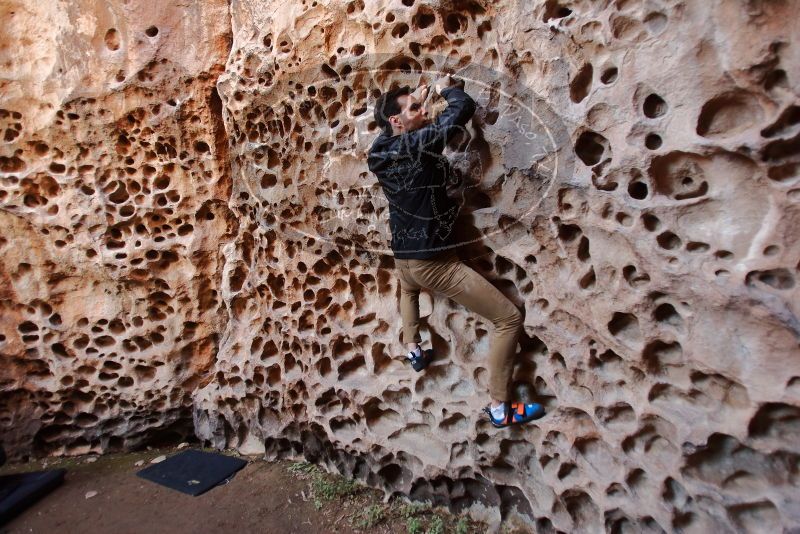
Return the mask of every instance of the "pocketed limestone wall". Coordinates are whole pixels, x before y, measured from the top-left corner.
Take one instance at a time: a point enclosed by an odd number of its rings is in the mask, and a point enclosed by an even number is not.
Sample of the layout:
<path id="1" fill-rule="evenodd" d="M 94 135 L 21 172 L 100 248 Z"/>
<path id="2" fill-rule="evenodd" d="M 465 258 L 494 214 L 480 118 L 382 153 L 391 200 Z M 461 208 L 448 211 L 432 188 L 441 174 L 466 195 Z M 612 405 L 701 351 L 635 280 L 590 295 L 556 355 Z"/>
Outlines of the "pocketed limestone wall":
<path id="1" fill-rule="evenodd" d="M 32 2 L 9 0 L 0 5 L 3 30 L 0 39 L 0 354 L 0 440 L 12 457 L 99 452 L 133 447 L 152 440 L 173 440 L 191 434 L 192 391 L 204 380 L 217 353 L 219 336 L 227 320 L 220 292 L 221 243 L 236 233 L 237 221 L 226 206 L 230 191 L 228 145 L 215 84 L 231 47 L 227 1 L 196 2 L 188 4 L 116 1 Z"/>
<path id="2" fill-rule="evenodd" d="M 800 527 L 798 480 L 800 461 L 800 367 L 798 301 L 800 196 L 797 26 L 792 1 L 612 1 L 360 0 L 235 0 L 228 6 L 197 2 L 195 24 L 164 9 L 161 24 L 120 4 L 128 26 L 105 20 L 91 33 L 97 63 L 72 63 L 72 74 L 91 66 L 94 93 L 60 86 L 73 78 L 48 70 L 53 92 L 25 82 L 35 71 L 23 58 L 12 71 L 26 73 L 15 98 L 46 102 L 36 110 L 6 95 L 0 216 L 14 226 L 2 240 L 3 307 L 1 350 L 4 357 L 0 426 L 12 428 L 17 444 L 50 453 L 133 445 L 175 421 L 178 434 L 191 406 L 195 434 L 210 444 L 273 457 L 304 457 L 383 489 L 479 514 L 493 523 L 515 516 L 540 532 L 776 531 Z M 549 413 L 533 425 L 497 431 L 480 416 L 488 397 L 486 357 L 492 324 L 441 296 L 422 294 L 422 337 L 439 358 L 420 375 L 402 361 L 397 281 L 388 247 L 387 203 L 364 158 L 378 130 L 371 117 L 375 97 L 394 84 L 433 80 L 441 71 L 459 73 L 479 107 L 467 129 L 445 150 L 461 180 L 449 186 L 458 202 L 460 253 L 526 313 L 514 376 L 515 396 L 544 403 Z M 68 51 L 54 40 L 39 46 L 59 59 Z M 71 32 L 81 35 L 80 11 L 67 12 Z M 111 69 L 104 58 L 124 58 Z"/>

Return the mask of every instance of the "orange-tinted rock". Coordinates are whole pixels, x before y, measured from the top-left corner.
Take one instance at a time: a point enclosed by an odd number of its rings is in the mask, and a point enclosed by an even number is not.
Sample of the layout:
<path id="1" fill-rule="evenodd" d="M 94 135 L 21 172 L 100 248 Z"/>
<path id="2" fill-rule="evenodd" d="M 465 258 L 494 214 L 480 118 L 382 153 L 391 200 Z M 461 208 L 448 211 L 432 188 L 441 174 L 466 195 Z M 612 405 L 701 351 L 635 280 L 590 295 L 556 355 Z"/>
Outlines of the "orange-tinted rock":
<path id="1" fill-rule="evenodd" d="M 29 53 L 13 55 L 14 88 L 3 95 L 0 189 L 2 312 L 0 427 L 16 454 L 69 453 L 133 445 L 176 424 L 212 444 L 275 457 L 305 457 L 385 490 L 472 510 L 492 522 L 517 515 L 541 531 L 777 531 L 800 528 L 796 510 L 800 389 L 798 299 L 800 202 L 797 27 L 791 2 L 644 2 L 429 0 L 238 0 L 179 8 L 75 7 L 75 13 L 28 6 L 5 38 Z M 486 357 L 491 324 L 441 296 L 422 296 L 422 338 L 441 358 L 419 375 L 402 360 L 397 282 L 388 248 L 388 205 L 364 158 L 378 131 L 371 114 L 376 96 L 395 83 L 431 82 L 441 70 L 460 73 L 479 106 L 471 125 L 446 151 L 462 180 L 451 191 L 463 212 L 457 231 L 465 258 L 525 310 L 525 333 L 518 348 L 515 395 L 545 403 L 549 415 L 524 429 L 495 431 L 479 414 L 488 399 Z M 25 43 L 26 28 L 41 37 Z"/>

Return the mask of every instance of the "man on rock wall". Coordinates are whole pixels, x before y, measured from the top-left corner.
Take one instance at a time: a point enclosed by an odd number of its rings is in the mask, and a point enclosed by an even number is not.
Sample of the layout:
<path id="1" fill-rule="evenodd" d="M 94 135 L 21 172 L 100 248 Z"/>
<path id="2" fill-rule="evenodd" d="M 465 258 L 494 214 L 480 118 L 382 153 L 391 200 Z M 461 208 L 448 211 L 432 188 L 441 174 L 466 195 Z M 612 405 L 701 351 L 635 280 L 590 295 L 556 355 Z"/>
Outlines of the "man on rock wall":
<path id="1" fill-rule="evenodd" d="M 463 89 L 463 81 L 457 82 L 449 74 L 435 82 L 435 91 L 448 101 L 448 107 L 434 120 L 429 119 L 425 103 L 429 90 L 425 82 L 412 92 L 409 86 L 388 90 L 377 99 L 374 111 L 375 120 L 382 130 L 371 146 L 368 157 L 368 167 L 377 177 L 389 202 L 391 243 L 401 287 L 400 309 L 403 322 L 402 340 L 409 350 L 408 358 L 416 371 L 422 371 L 430 361 L 430 351 L 422 351 L 419 330 L 419 293 L 422 288 L 443 294 L 493 323 L 488 359 L 491 403 L 483 410 L 496 428 L 523 423 L 544 416 L 544 407 L 537 403 L 511 402 L 509 390 L 516 346 L 522 330 L 523 318 L 518 308 L 495 287 L 463 262 L 455 251 L 452 237 L 458 206 L 446 195 L 446 184 L 451 168 L 443 151 L 448 141 L 463 129 L 476 110 L 476 103 Z"/>

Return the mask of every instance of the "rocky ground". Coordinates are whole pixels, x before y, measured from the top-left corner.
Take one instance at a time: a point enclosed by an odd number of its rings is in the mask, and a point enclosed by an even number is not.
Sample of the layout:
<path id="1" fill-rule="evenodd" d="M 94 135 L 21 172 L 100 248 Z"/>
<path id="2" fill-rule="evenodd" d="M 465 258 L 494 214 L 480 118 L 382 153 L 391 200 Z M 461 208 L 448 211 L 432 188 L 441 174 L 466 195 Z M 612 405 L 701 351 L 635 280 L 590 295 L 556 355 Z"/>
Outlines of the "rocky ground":
<path id="1" fill-rule="evenodd" d="M 267 462 L 255 457 L 243 457 L 250 461 L 228 484 L 213 489 L 195 498 L 142 479 L 134 474 L 159 456 L 175 454 L 177 449 L 150 449 L 144 452 L 52 459 L 5 466 L 0 474 L 65 467 L 67 474 L 64 484 L 0 530 L 4 534 L 21 533 L 78 532 L 83 533 L 182 532 L 335 533 L 404 533 L 485 532 L 482 524 L 452 515 L 441 509 L 397 499 L 384 503 L 380 493 L 339 476 L 324 474 L 311 464 L 291 461 Z"/>

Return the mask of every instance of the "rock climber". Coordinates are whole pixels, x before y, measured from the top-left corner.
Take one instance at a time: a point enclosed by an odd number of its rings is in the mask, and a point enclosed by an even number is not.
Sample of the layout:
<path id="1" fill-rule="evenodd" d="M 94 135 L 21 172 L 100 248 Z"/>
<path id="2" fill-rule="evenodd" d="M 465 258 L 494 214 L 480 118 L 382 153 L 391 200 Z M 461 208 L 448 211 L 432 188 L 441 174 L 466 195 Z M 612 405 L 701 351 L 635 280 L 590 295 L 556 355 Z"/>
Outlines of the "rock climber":
<path id="1" fill-rule="evenodd" d="M 431 361 L 431 350 L 422 351 L 419 330 L 419 293 L 422 288 L 443 294 L 493 323 L 488 359 L 490 403 L 483 409 L 494 426 L 500 428 L 537 419 L 544 415 L 544 407 L 537 403 L 512 402 L 509 390 L 517 342 L 522 331 L 523 317 L 519 309 L 492 284 L 460 260 L 456 252 L 452 230 L 460 207 L 446 195 L 446 183 L 453 171 L 443 151 L 449 140 L 463 131 L 476 110 L 476 103 L 464 90 L 464 82 L 447 75 L 434 82 L 434 90 L 447 100 L 448 106 L 432 121 L 425 104 L 430 89 L 423 81 L 413 92 L 408 85 L 386 91 L 375 100 L 374 117 L 382 131 L 369 150 L 368 167 L 377 177 L 389 202 L 391 243 L 401 288 L 400 310 L 403 322 L 402 341 L 409 348 L 408 359 L 416 371 L 422 371 Z"/>

